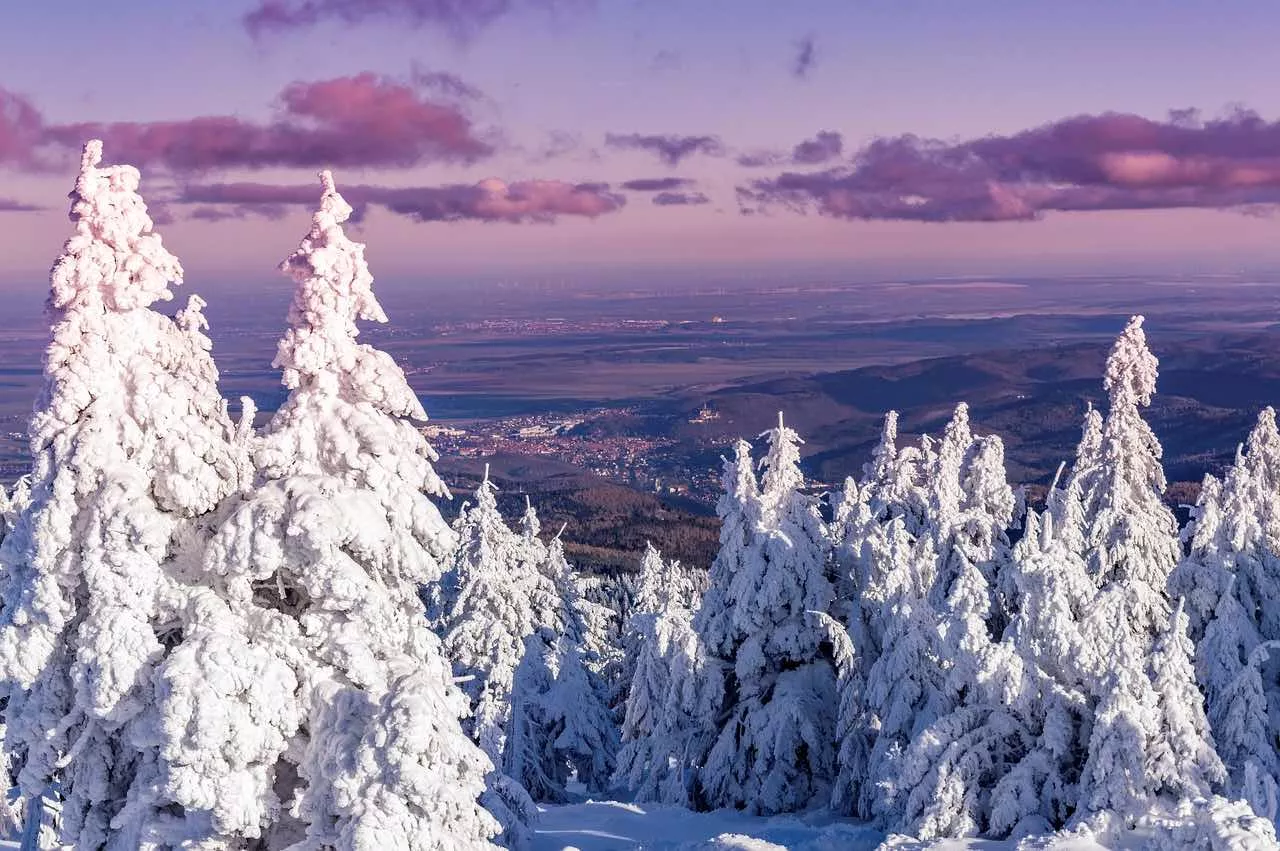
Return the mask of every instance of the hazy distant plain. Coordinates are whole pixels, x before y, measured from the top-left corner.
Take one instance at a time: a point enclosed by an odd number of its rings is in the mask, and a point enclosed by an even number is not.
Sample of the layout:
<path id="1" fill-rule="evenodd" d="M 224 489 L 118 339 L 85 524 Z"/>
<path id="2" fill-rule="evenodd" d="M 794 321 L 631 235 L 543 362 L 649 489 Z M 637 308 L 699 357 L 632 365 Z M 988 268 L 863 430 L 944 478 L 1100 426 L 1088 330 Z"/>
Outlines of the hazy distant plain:
<path id="1" fill-rule="evenodd" d="M 450 422 L 705 395 L 736 384 L 978 352 L 1045 347 L 1110 339 L 1133 311 L 1148 314 L 1148 331 L 1157 354 L 1187 338 L 1270 327 L 1280 315 L 1280 277 L 1104 278 L 974 278 L 848 283 L 826 278 L 782 286 L 704 284 L 686 281 L 628 287 L 490 285 L 443 291 L 384 286 L 379 293 L 392 322 L 385 326 L 367 325 L 362 339 L 390 351 L 404 367 L 433 419 Z M 288 286 L 282 281 L 256 288 L 197 289 L 205 298 L 224 394 L 232 401 L 249 394 L 266 413 L 283 398 L 276 371 L 270 365 L 287 310 Z M 0 321 L 0 474 L 9 481 L 26 468 L 25 424 L 41 383 L 40 362 L 48 325 L 35 292 L 12 295 Z M 761 428 L 772 412 L 761 410 Z M 182 287 L 174 306 L 186 300 Z"/>

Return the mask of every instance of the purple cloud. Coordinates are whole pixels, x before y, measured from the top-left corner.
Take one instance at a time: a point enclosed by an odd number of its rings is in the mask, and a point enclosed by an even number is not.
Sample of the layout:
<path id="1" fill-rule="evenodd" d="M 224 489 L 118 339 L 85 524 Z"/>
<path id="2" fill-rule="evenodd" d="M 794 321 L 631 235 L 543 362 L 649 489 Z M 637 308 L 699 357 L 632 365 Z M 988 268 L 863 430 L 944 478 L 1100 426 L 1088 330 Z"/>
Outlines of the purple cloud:
<path id="1" fill-rule="evenodd" d="M 813 138 L 800 142 L 788 153 L 761 151 L 740 155 L 736 162 L 741 166 L 752 168 L 781 166 L 786 165 L 818 165 L 840 157 L 843 152 L 843 137 L 838 131 L 819 131 Z"/>
<path id="2" fill-rule="evenodd" d="M 710 203 L 710 197 L 700 192 L 660 192 L 653 197 L 652 203 L 659 206 L 685 206 L 702 205 Z"/>
<path id="3" fill-rule="evenodd" d="M 839 132 L 831 131 L 820 131 L 814 138 L 803 141 L 796 145 L 792 152 L 791 160 L 794 164 L 803 165 L 812 165 L 821 164 L 840 157 L 843 151 L 843 137 Z"/>
<path id="4" fill-rule="evenodd" d="M 698 136 L 626 134 L 616 134 L 610 133 L 606 135 L 605 144 L 618 149 L 645 150 L 655 154 L 666 164 L 674 167 L 687 157 L 697 154 L 712 156 L 724 156 L 726 149 L 718 137 L 706 135 Z"/>
<path id="5" fill-rule="evenodd" d="M 35 212 L 44 210 L 45 208 L 16 200 L 7 198 L 0 198 L 0 212 Z"/>
<path id="6" fill-rule="evenodd" d="M 796 44 L 796 53 L 792 66 L 792 75 L 798 79 L 806 79 L 815 66 L 817 59 L 814 35 L 807 35 Z"/>
<path id="7" fill-rule="evenodd" d="M 920 221 L 991 221 L 1034 220 L 1051 211 L 1199 208 L 1233 208 L 1280 204 L 1280 122 L 1265 122 L 1253 112 L 1242 111 L 1206 123 L 1193 113 L 1181 112 L 1164 122 L 1118 113 L 1073 117 L 1008 136 L 990 136 L 956 144 L 907 136 L 875 140 L 856 154 L 852 165 L 813 173 L 786 172 L 774 178 L 753 181 L 738 188 L 739 203 L 748 210 L 775 205 L 847 219 L 896 219 Z"/>
<path id="8" fill-rule="evenodd" d="M 87 138 L 102 138 L 111 158 L 141 166 L 159 165 L 181 173 L 235 167 L 247 168 L 344 166 L 349 167 L 406 167 L 428 162 L 473 162 L 492 153 L 492 147 L 478 137 L 468 117 L 456 106 L 425 99 L 416 87 L 366 72 L 358 75 L 314 82 L 296 82 L 285 88 L 278 98 L 279 119 L 268 123 L 257 123 L 230 116 L 210 116 L 159 122 L 82 123 L 40 126 L 38 142 L 76 151 Z"/>
<path id="9" fill-rule="evenodd" d="M 671 177 L 647 178 L 630 180 L 621 184 L 622 188 L 630 191 L 647 192 L 674 191 L 694 186 L 695 181 L 687 178 Z"/>
<path id="10" fill-rule="evenodd" d="M 579 216 L 592 218 L 620 210 L 626 199 L 601 184 L 576 184 L 553 180 L 526 180 L 508 184 L 495 178 L 472 185 L 459 184 L 429 187 L 392 187 L 356 184 L 342 187 L 342 193 L 363 216 L 363 210 L 374 204 L 421 222 L 473 220 L 510 223 L 551 222 L 561 216 Z M 260 215 L 272 218 L 287 205 L 314 206 L 318 197 L 314 186 L 290 186 L 249 183 L 220 183 L 185 186 L 176 200 L 182 203 L 202 205 L 192 215 L 207 208 L 225 210 L 224 219 Z M 214 214 L 211 210 L 198 216 L 209 220 Z"/>
<path id="11" fill-rule="evenodd" d="M 522 7 L 539 8 L 566 4 L 562 0 L 260 0 L 257 6 L 243 16 L 242 22 L 247 31 L 255 38 L 270 32 L 284 32 L 312 27 L 324 21 L 334 21 L 347 26 L 379 19 L 416 28 L 438 27 L 458 38 L 467 38 L 502 17 Z"/>
<path id="12" fill-rule="evenodd" d="M 469 84 L 457 75 L 450 72 L 426 70 L 415 65 L 411 73 L 411 79 L 414 85 L 424 90 L 432 91 L 443 97 L 471 101 L 483 99 L 483 93 L 477 88 Z"/>

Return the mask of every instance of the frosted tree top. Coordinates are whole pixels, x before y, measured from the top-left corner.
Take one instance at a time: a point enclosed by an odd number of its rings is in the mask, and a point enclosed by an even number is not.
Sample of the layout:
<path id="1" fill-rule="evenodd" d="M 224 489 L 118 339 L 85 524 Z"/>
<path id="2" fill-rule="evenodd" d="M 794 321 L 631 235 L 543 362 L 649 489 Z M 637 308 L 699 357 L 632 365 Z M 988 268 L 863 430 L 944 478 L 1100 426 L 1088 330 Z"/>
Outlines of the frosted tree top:
<path id="1" fill-rule="evenodd" d="M 364 256 L 365 246 L 348 238 L 343 228 L 353 209 L 337 191 L 331 171 L 321 171 L 322 195 L 308 234 L 279 268 L 298 283 L 288 315 L 289 328 L 279 345 L 274 365 L 283 369 L 283 384 L 291 389 L 303 387 L 339 391 L 351 402 L 367 402 L 390 414 L 425 419 L 426 415 L 399 368 L 387 354 L 357 343 L 357 319 L 386 323 L 388 319 L 372 290 L 373 279 Z"/>
<path id="2" fill-rule="evenodd" d="M 1144 315 L 1134 315 L 1129 321 L 1114 346 L 1107 361 L 1104 388 L 1110 394 L 1112 406 L 1128 404 L 1145 407 L 1149 405 L 1155 390 L 1158 371 L 1158 360 L 1148 347 L 1143 329 Z"/>
<path id="3" fill-rule="evenodd" d="M 80 172 L 72 195 L 71 219 L 76 225 L 76 234 L 68 240 L 51 274 L 51 305 L 61 309 L 102 305 L 106 310 L 121 312 L 150 306 L 155 301 L 173 298 L 168 285 L 181 282 L 184 273 L 176 257 L 165 249 L 139 193 L 140 172 L 131 165 L 100 167 L 104 148 L 100 140 L 91 140 L 84 145 Z"/>

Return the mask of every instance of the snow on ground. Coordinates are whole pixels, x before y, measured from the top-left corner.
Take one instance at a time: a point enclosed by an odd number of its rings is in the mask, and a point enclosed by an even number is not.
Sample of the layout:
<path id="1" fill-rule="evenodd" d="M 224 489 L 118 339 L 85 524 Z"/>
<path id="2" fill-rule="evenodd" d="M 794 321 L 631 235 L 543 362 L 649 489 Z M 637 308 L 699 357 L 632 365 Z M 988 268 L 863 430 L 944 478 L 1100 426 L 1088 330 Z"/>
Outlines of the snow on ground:
<path id="1" fill-rule="evenodd" d="M 614 849 L 653 849 L 657 851 L 722 851 L 775 851 L 780 848 L 795 851 L 860 851 L 875 848 L 884 838 L 884 834 L 860 823 L 833 819 L 830 815 L 755 817 L 728 810 L 698 814 L 679 807 L 606 801 L 588 801 L 564 806 L 542 806 L 532 851 L 610 851 Z"/>
<path id="2" fill-rule="evenodd" d="M 679 807 L 590 800 L 562 806 L 541 805 L 532 851 L 613 851 L 617 849 L 644 849 L 650 851 L 870 851 L 882 845 L 894 851 L 915 851 L 926 848 L 936 851 L 963 851 L 968 848 L 983 851 L 1012 851 L 1019 844 L 1013 841 L 949 840 L 925 844 L 897 837 L 887 841 L 884 833 L 861 823 L 836 818 L 824 813 L 756 818 L 731 809 L 699 814 Z M 1099 851 L 1105 847 L 1084 837 L 1043 838 L 1025 843 L 1023 848 L 1051 848 L 1057 851 Z M 1123 841 L 1111 847 L 1141 847 L 1141 840 L 1131 844 Z"/>

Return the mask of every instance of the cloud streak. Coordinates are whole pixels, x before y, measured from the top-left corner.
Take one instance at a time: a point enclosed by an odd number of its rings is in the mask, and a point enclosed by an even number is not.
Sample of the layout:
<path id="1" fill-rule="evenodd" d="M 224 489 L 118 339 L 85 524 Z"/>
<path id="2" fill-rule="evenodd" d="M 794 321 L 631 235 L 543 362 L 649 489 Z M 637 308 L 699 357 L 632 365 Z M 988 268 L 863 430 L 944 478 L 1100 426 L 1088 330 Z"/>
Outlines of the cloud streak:
<path id="1" fill-rule="evenodd" d="M 1035 220 L 1050 212 L 1192 208 L 1241 208 L 1280 204 L 1280 122 L 1266 122 L 1253 112 L 1239 111 L 1221 119 L 1203 121 L 1193 112 L 1174 113 L 1164 122 L 1121 113 L 1076 116 L 1011 135 L 985 137 L 956 144 L 907 136 L 879 139 L 859 150 L 850 166 L 809 173 L 785 172 L 773 178 L 752 181 L 738 188 L 739 205 L 748 212 L 778 205 L 844 219 L 892 219 L 931 222 L 963 221 L 980 222 Z"/>
<path id="2" fill-rule="evenodd" d="M 620 134 L 608 133 L 605 140 L 606 145 L 617 149 L 646 151 L 655 155 L 664 163 L 673 167 L 678 165 L 684 159 L 697 154 L 717 157 L 724 156 L 727 152 L 725 147 L 718 137 L 707 135 L 668 135 Z"/>
<path id="3" fill-rule="evenodd" d="M 44 210 L 45 208 L 35 205 L 30 204 L 13 199 L 0 197 L 0 212 L 35 212 Z"/>
<path id="4" fill-rule="evenodd" d="M 602 184 L 577 184 L 553 180 L 525 180 L 508 184 L 495 178 L 477 183 L 422 187 L 395 187 L 355 184 L 342 187 L 343 194 L 362 217 L 369 205 L 376 205 L 420 222 L 478 221 L 516 223 L 550 223 L 563 216 L 594 218 L 622 209 L 626 199 Z M 197 205 L 190 215 L 201 219 L 240 218 L 257 215 L 278 219 L 289 206 L 313 207 L 317 197 L 315 187 L 243 183 L 192 184 L 181 189 L 176 202 Z"/>
<path id="5" fill-rule="evenodd" d="M 710 198 L 702 192 L 674 192 L 668 191 L 656 194 L 652 200 L 653 204 L 659 206 L 698 206 L 710 203 Z"/>
<path id="6" fill-rule="evenodd" d="M 345 25 L 356 25 L 374 21 L 383 21 L 416 28 L 439 28 L 457 38 L 466 39 L 503 17 L 523 8 L 544 8 L 570 5 L 564 0 L 262 0 L 241 19 L 245 29 L 255 38 L 274 33 L 284 33 L 309 28 L 330 21 Z"/>
<path id="7" fill-rule="evenodd" d="M 661 178 L 646 178 L 630 180 L 621 184 L 622 188 L 629 191 L 649 192 L 673 191 L 687 188 L 696 184 L 692 179 L 676 177 L 665 177 Z"/>

